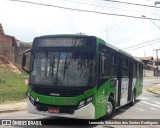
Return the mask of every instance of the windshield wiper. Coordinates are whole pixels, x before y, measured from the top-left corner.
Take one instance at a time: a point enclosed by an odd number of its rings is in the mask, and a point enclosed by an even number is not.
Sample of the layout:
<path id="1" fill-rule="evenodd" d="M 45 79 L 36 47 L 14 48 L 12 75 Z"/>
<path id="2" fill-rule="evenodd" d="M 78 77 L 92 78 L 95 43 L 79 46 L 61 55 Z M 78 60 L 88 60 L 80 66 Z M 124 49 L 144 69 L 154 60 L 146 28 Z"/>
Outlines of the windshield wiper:
<path id="1" fill-rule="evenodd" d="M 65 59 L 64 70 L 63 75 L 63 79 L 65 79 L 65 78 L 66 69 L 68 69 L 70 64 L 71 64 L 71 63 L 73 59 L 73 55 L 67 63 L 67 56 Z"/>
<path id="2" fill-rule="evenodd" d="M 58 77 L 58 71 L 60 59 L 60 57 L 58 57 L 57 69 L 56 76 L 56 80 L 54 84 L 55 85 L 57 85 Z"/>
<path id="3" fill-rule="evenodd" d="M 49 61 L 51 61 L 49 63 L 52 69 L 51 70 L 52 72 L 51 73 L 53 77 L 53 70 L 55 62 L 55 56 L 51 59 L 50 57 Z"/>
<path id="4" fill-rule="evenodd" d="M 63 81 L 65 79 L 65 75 L 67 67 L 66 68 L 67 60 L 66 62 L 67 58 L 66 56 L 65 61 L 63 74 Z"/>
<path id="5" fill-rule="evenodd" d="M 55 54 L 52 59 L 48 54 L 48 52 L 49 51 L 45 50 L 45 54 L 46 54 L 47 61 L 51 67 L 52 69 L 51 70 L 52 72 L 51 73 L 53 77 L 53 70 L 55 62 Z"/>

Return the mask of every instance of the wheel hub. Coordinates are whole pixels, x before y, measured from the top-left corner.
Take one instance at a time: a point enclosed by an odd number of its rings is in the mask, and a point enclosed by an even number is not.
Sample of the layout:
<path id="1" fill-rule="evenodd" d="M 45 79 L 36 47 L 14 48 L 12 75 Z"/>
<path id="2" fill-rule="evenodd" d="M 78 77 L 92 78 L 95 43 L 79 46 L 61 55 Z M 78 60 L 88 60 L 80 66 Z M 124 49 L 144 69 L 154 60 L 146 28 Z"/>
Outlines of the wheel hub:
<path id="1" fill-rule="evenodd" d="M 113 111 L 113 107 L 111 103 L 112 102 L 108 102 L 107 109 L 107 113 L 109 113 L 109 114 Z"/>

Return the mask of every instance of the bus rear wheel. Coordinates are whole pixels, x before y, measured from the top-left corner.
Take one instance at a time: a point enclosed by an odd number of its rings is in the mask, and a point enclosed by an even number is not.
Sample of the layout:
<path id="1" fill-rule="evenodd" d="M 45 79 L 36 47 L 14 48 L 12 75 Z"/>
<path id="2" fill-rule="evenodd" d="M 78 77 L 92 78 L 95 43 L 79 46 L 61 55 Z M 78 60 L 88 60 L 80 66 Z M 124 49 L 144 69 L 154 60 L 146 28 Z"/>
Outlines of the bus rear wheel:
<path id="1" fill-rule="evenodd" d="M 106 116 L 105 114 L 105 119 L 110 119 L 113 115 L 115 111 L 115 103 L 113 97 L 109 97 L 107 105 Z"/>

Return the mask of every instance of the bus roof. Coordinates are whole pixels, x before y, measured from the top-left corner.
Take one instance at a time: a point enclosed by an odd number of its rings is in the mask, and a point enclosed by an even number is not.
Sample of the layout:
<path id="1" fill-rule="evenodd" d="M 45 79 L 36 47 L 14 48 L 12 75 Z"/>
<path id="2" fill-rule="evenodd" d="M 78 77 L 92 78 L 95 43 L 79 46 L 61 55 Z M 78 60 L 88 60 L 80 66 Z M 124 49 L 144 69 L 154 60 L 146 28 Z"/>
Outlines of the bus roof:
<path id="1" fill-rule="evenodd" d="M 113 49 L 118 52 L 122 54 L 132 58 L 139 62 L 143 63 L 140 59 L 133 56 L 125 51 L 114 46 L 107 42 L 106 42 L 102 39 L 98 37 L 96 37 L 98 41 L 96 42 L 99 42 L 101 44 L 108 46 L 108 47 Z"/>
<path id="2" fill-rule="evenodd" d="M 75 35 L 75 37 L 79 36 L 82 37 L 80 36 L 85 37 L 89 37 L 89 36 L 81 34 L 56 34 L 52 35 L 46 35 L 40 36 L 40 38 L 43 37 L 41 38 L 46 37 L 58 37 L 56 36 L 60 37 L 63 36 L 61 37 L 66 36 L 70 36 L 74 37 Z"/>

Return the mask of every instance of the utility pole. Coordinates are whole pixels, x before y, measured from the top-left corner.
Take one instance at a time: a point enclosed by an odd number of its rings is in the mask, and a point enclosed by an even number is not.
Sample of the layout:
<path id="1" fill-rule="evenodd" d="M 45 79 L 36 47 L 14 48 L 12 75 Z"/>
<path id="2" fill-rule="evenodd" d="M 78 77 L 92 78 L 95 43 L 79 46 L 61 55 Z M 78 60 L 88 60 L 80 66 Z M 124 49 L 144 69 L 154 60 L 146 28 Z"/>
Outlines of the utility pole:
<path id="1" fill-rule="evenodd" d="M 158 77 L 158 52 L 160 49 L 154 49 L 154 51 L 156 51 L 157 63 L 157 79 Z M 154 5 L 155 3 L 155 7 L 157 4 L 160 4 L 160 1 L 155 1 Z M 157 25 L 156 26 L 159 28 Z"/>
<path id="2" fill-rule="evenodd" d="M 159 75 L 158 74 L 158 52 L 160 49 L 155 49 L 152 51 L 156 51 L 157 64 L 157 79 Z"/>
<path id="3" fill-rule="evenodd" d="M 152 51 L 156 51 L 157 64 L 157 79 L 158 77 L 158 52 L 160 49 L 155 49 Z M 159 28 L 160 31 L 160 27 L 150 19 L 146 16 L 144 15 L 143 15 L 140 17 L 147 19 L 148 19 L 158 28 Z M 160 1 L 156 1 L 155 3 L 155 7 L 157 4 L 160 4 Z"/>

